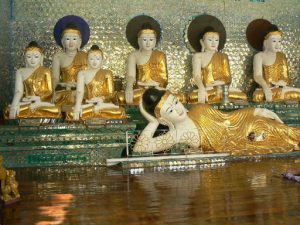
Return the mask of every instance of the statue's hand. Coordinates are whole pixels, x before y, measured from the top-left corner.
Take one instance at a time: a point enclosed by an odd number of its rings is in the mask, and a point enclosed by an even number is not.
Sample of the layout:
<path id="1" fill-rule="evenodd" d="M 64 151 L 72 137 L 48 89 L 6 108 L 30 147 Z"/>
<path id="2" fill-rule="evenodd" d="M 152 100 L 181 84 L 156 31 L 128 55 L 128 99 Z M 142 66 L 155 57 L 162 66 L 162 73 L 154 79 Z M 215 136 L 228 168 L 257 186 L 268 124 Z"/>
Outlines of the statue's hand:
<path id="1" fill-rule="evenodd" d="M 271 82 L 274 86 L 279 87 L 285 87 L 287 83 L 285 81 L 281 80 L 280 80 L 276 82 L 272 81 L 274 82 Z"/>
<path id="2" fill-rule="evenodd" d="M 126 103 L 131 104 L 133 103 L 133 88 L 131 87 L 126 87 L 125 92 L 125 97 Z"/>
<path id="3" fill-rule="evenodd" d="M 138 84 L 139 86 L 150 87 L 155 87 L 159 86 L 159 83 L 153 80 L 150 80 L 146 82 L 140 82 L 139 80 Z"/>
<path id="4" fill-rule="evenodd" d="M 268 87 L 269 88 L 264 88 L 263 90 L 265 97 L 266 101 L 268 102 L 272 102 L 273 101 L 272 96 L 272 92 L 270 88 Z"/>
<path id="5" fill-rule="evenodd" d="M 19 107 L 17 106 L 11 106 L 9 112 L 9 119 L 15 119 L 16 117 L 19 113 Z"/>
<path id="6" fill-rule="evenodd" d="M 204 89 L 198 89 L 198 102 L 200 103 L 204 103 L 208 101 L 208 95 L 206 90 Z"/>
<path id="7" fill-rule="evenodd" d="M 82 113 L 81 106 L 82 105 L 75 105 L 73 109 L 73 119 L 75 120 L 79 120 Z"/>
<path id="8" fill-rule="evenodd" d="M 101 97 L 96 97 L 92 98 L 88 100 L 85 101 L 88 103 L 103 103 L 103 98 Z"/>
<path id="9" fill-rule="evenodd" d="M 159 123 L 157 119 L 158 118 L 156 118 L 147 112 L 146 111 L 143 107 L 142 99 L 139 104 L 139 109 L 142 115 L 150 122 L 152 122 Z"/>
<path id="10" fill-rule="evenodd" d="M 210 85 L 215 86 L 221 86 L 225 84 L 225 82 L 221 80 L 217 80 L 215 81 Z"/>
<path id="11" fill-rule="evenodd" d="M 99 102 L 95 105 L 94 110 L 96 113 L 97 113 L 102 110 L 105 109 L 109 109 L 118 108 L 120 107 L 112 103 L 101 103 Z"/>
<path id="12" fill-rule="evenodd" d="M 255 116 L 259 116 L 275 120 L 281 123 L 283 123 L 283 121 L 279 118 L 277 114 L 270 110 L 262 108 L 256 108 L 254 112 L 254 113 Z"/>
<path id="13" fill-rule="evenodd" d="M 22 101 L 25 102 L 31 102 L 32 103 L 41 102 L 41 100 L 39 96 L 27 96 L 23 98 Z"/>

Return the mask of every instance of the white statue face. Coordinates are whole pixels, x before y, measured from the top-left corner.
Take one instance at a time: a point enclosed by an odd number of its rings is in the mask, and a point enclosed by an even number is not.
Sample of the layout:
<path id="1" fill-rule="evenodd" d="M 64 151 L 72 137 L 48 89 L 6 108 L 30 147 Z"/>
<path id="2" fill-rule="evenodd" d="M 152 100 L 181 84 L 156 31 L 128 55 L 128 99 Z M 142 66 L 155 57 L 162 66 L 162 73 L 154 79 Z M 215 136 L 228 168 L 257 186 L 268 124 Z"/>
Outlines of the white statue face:
<path id="1" fill-rule="evenodd" d="M 149 33 L 142 33 L 138 39 L 138 43 L 140 51 L 141 50 L 150 50 L 154 49 L 154 48 L 156 44 L 156 38 L 155 34 Z"/>
<path id="2" fill-rule="evenodd" d="M 204 51 L 218 51 L 219 41 L 219 35 L 216 33 L 211 33 L 211 32 L 206 34 L 202 37 L 204 38 L 200 40 L 200 43 L 202 47 L 203 50 L 204 48 Z"/>
<path id="3" fill-rule="evenodd" d="M 71 50 L 72 51 L 80 49 L 81 44 L 82 42 L 81 38 L 79 34 L 70 32 L 66 32 L 63 36 L 62 39 L 62 43 L 63 47 L 67 50 Z"/>
<path id="4" fill-rule="evenodd" d="M 281 50 L 281 42 L 282 38 L 281 35 L 279 35 L 275 34 L 277 35 L 272 35 L 267 38 L 269 39 L 264 40 L 264 47 L 266 51 L 274 52 L 275 53 Z"/>
<path id="5" fill-rule="evenodd" d="M 93 51 L 88 54 L 88 60 L 89 68 L 96 69 L 97 69 L 101 68 L 102 64 L 102 57 L 101 53 L 97 51 Z"/>
<path id="6" fill-rule="evenodd" d="M 25 59 L 26 67 L 32 68 L 36 68 L 42 65 L 43 56 L 40 51 L 34 50 L 28 50 L 30 51 L 26 51 L 25 55 Z"/>
<path id="7" fill-rule="evenodd" d="M 187 115 L 187 111 L 186 109 L 180 101 L 173 95 L 169 95 L 167 99 L 163 105 L 160 111 L 161 117 L 166 120 L 174 124 L 175 124 L 178 122 L 180 122 L 186 119 Z"/>

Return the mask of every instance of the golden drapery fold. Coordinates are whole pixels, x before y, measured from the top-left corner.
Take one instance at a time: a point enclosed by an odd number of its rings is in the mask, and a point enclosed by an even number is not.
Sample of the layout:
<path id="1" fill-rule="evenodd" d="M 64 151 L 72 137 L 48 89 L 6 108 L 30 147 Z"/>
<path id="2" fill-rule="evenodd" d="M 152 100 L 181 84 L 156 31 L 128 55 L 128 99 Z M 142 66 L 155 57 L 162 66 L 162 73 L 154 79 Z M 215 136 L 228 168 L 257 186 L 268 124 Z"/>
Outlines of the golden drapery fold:
<path id="1" fill-rule="evenodd" d="M 84 70 L 87 68 L 87 53 L 82 51 L 79 51 L 75 56 L 72 62 L 69 66 L 62 68 L 61 69 L 61 82 L 75 82 L 76 84 L 77 79 L 77 75 L 79 71 Z"/>
<path id="2" fill-rule="evenodd" d="M 188 114 L 188 115 L 195 123 L 198 129 L 201 142 L 200 146 L 204 152 L 210 152 L 208 151 L 230 153 L 234 155 L 245 155 L 262 154 L 278 152 L 288 152 L 299 148 L 300 134 L 300 128 L 289 127 L 274 120 L 265 118 L 260 116 L 254 116 L 254 108 L 243 109 L 228 113 L 224 113 L 208 105 L 203 104 L 199 104 L 192 107 Z M 257 140 L 251 140 L 249 137 L 251 133 L 256 135 Z"/>

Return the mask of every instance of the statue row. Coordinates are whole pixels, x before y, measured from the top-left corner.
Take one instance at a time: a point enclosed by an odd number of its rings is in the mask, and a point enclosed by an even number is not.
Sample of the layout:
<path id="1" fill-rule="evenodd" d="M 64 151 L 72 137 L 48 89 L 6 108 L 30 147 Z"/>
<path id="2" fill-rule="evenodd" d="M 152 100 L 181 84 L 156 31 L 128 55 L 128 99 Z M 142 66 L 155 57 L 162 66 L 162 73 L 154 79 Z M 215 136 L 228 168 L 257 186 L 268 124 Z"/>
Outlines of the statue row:
<path id="1" fill-rule="evenodd" d="M 57 118 L 61 116 L 61 108 L 65 111 L 67 120 L 85 120 L 89 118 L 126 118 L 125 110 L 118 105 L 132 104 L 137 105 L 142 95 L 147 88 L 152 87 L 166 88 L 168 80 L 166 57 L 164 53 L 154 48 L 161 37 L 161 29 L 159 23 L 151 17 L 143 15 L 134 18 L 127 24 L 126 35 L 129 42 L 136 50 L 129 55 L 127 62 L 126 85 L 125 90 L 117 93 L 114 88 L 113 76 L 111 71 L 102 69 L 103 52 L 95 45 L 86 53 L 80 50 L 88 41 L 90 32 L 88 25 L 80 16 L 67 16 L 60 19 L 54 27 L 54 34 L 56 42 L 64 49 L 53 56 L 52 71 L 42 66 L 43 60 L 43 49 L 35 42 L 31 42 L 25 50 L 26 67 L 17 70 L 14 98 L 7 113 L 9 118 Z M 247 102 L 247 95 L 239 89 L 230 87 L 232 79 L 227 55 L 219 52 L 224 46 L 226 39 L 226 32 L 222 23 L 215 17 L 208 15 L 202 15 L 195 18 L 188 27 L 188 39 L 190 44 L 196 52 L 193 57 L 192 63 L 193 71 L 193 83 L 198 87 L 186 96 L 182 93 L 174 93 L 181 102 L 193 103 L 221 103 L 226 98 L 232 102 Z M 282 34 L 275 25 L 272 25 L 268 20 L 253 20 L 247 27 L 247 37 L 251 46 L 261 51 L 254 56 L 254 79 L 260 86 L 253 94 L 253 102 L 292 100 L 300 101 L 300 89 L 289 86 L 288 67 L 285 55 L 280 52 Z"/>

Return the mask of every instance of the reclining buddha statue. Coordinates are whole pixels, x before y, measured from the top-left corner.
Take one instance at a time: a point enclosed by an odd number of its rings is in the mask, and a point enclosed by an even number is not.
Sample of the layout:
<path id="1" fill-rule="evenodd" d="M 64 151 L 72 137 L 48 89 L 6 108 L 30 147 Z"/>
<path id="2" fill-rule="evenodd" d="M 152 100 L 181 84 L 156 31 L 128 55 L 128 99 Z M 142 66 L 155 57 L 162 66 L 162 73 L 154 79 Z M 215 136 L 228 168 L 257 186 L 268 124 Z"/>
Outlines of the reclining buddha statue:
<path id="1" fill-rule="evenodd" d="M 193 56 L 192 63 L 193 83 L 199 88 L 188 94 L 188 103 L 219 103 L 224 101 L 224 98 L 230 98 L 226 101 L 243 103 L 247 102 L 247 95 L 237 88 L 229 87 L 232 81 L 228 57 L 226 54 L 219 52 L 224 46 L 226 41 L 226 32 L 222 23 L 215 17 L 208 15 L 202 15 L 195 18 L 190 24 L 188 28 L 188 39 L 190 44 L 195 51 L 197 51 Z"/>

